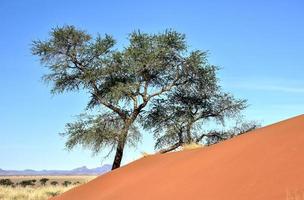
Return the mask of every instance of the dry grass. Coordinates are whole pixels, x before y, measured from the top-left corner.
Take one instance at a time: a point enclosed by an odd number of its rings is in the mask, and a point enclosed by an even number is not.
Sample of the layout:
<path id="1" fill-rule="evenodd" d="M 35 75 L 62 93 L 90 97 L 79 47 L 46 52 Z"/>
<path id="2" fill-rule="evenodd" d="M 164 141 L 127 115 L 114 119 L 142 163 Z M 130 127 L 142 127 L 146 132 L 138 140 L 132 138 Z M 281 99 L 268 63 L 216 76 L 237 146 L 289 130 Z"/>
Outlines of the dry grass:
<path id="1" fill-rule="evenodd" d="M 204 146 L 202 144 L 192 143 L 188 144 L 184 144 L 182 147 L 182 150 L 189 150 L 192 149 L 201 148 Z"/>
<path id="2" fill-rule="evenodd" d="M 141 152 L 142 157 L 147 157 L 151 155 L 153 155 L 146 152 Z"/>
<path id="3" fill-rule="evenodd" d="M 74 186 L 63 187 L 65 186 L 48 186 L 33 188 L 35 187 L 7 187 L 1 186 L 0 189 L 0 199 L 3 200 L 45 200 L 51 197 L 53 197 L 62 193 L 70 189 L 76 185 L 72 185 Z"/>
<path id="4" fill-rule="evenodd" d="M 21 181 L 26 180 L 33 180 L 33 179 L 37 180 L 34 186 L 21 187 L 21 186 L 12 187 L 0 186 L 0 200 L 46 200 L 51 197 L 56 196 L 72 188 L 87 182 L 91 180 L 97 176 L 0 176 L 0 179 L 8 179 L 12 180 L 15 184 Z M 49 180 L 45 186 L 40 185 L 39 180 L 42 178 L 48 178 Z M 61 184 L 65 181 L 70 181 L 72 184 L 68 186 L 64 186 Z M 56 187 L 49 184 L 53 181 L 57 181 L 59 183 Z"/>

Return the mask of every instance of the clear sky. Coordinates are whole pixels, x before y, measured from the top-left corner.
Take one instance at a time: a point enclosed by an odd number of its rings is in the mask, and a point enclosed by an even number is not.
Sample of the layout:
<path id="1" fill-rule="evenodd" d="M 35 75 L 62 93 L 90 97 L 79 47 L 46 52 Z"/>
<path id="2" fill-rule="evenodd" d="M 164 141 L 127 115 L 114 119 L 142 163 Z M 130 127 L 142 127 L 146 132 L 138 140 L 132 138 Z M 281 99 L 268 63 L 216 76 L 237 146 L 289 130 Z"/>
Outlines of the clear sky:
<path id="1" fill-rule="evenodd" d="M 49 31 L 52 27 L 71 24 L 86 30 L 90 33 L 108 33 L 114 36 L 118 41 L 119 46 L 125 44 L 128 33 L 134 30 L 140 29 L 145 32 L 156 33 L 170 27 L 186 34 L 191 49 L 209 50 L 211 63 L 223 67 L 219 74 L 223 88 L 239 97 L 248 99 L 250 106 L 245 113 L 248 119 L 258 120 L 265 125 L 287 118 L 304 113 L 304 3 L 300 0 L 268 0 L 245 1 L 193 0 L 158 0 L 150 1 L 136 0 L 122 1 L 115 0 L 111 1 L 93 0 L 80 1 L 72 0 L 35 0 L 20 1 L 14 0 L 0 0 L 0 119 L 0 168 L 7 169 L 68 169 L 84 165 L 95 167 L 103 163 L 112 163 L 112 157 L 102 160 L 100 156 L 92 157 L 89 151 L 79 149 L 71 152 L 64 151 L 64 139 L 57 134 L 63 131 L 65 123 L 73 121 L 75 115 L 83 112 L 87 99 L 86 95 L 73 93 L 53 97 L 49 92 L 50 88 L 41 81 L 41 77 L 46 70 L 39 65 L 38 58 L 31 55 L 30 50 L 32 39 L 46 39 Z M 122 163 L 126 163 L 139 157 L 141 151 L 153 152 L 153 143 L 151 134 L 146 133 L 143 142 L 135 149 L 128 149 Z"/>

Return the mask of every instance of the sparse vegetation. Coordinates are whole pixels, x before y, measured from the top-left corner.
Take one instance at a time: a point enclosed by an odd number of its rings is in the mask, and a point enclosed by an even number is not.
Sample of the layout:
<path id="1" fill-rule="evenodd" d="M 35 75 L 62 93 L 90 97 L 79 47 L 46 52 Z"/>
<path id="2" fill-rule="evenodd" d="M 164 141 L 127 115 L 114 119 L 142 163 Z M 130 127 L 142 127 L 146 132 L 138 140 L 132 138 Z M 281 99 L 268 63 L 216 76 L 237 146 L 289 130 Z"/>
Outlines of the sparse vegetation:
<path id="1" fill-rule="evenodd" d="M 50 184 L 54 186 L 58 185 L 58 181 L 52 181 Z"/>
<path id="2" fill-rule="evenodd" d="M 70 181 L 65 181 L 61 184 L 66 187 L 72 184 L 72 182 Z"/>
<path id="3" fill-rule="evenodd" d="M 81 183 L 78 181 L 77 181 L 73 183 L 73 185 L 77 185 Z"/>
<path id="4" fill-rule="evenodd" d="M 0 179 L 0 185 L 3 186 L 11 186 L 15 184 L 9 179 Z"/>
<path id="5" fill-rule="evenodd" d="M 36 181 L 35 179 L 34 179 L 32 180 L 24 180 L 18 183 L 18 185 L 23 186 L 21 187 L 34 186 Z"/>
<path id="6" fill-rule="evenodd" d="M 56 196 L 74 187 L 87 182 L 96 176 L 49 176 L 45 177 L 33 176 L 4 176 L 1 178 L 0 176 L 0 200 L 45 200 L 51 197 Z M 39 180 L 38 182 L 35 180 Z"/>
<path id="7" fill-rule="evenodd" d="M 75 186 L 64 187 L 66 186 L 45 186 L 36 188 L 32 187 L 8 187 L 0 186 L 0 199 L 3 200 L 46 200 L 51 197 L 58 195 L 70 189 Z"/>

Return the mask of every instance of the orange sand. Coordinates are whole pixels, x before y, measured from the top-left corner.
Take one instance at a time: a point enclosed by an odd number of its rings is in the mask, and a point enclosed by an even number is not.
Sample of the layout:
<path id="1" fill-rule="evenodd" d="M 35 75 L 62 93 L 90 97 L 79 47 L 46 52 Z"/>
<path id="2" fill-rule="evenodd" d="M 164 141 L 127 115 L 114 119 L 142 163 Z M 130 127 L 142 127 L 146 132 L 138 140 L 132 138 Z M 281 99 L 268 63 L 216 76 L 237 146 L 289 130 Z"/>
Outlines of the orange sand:
<path id="1" fill-rule="evenodd" d="M 73 189 L 53 199 L 56 200 L 125 200 L 151 200 L 194 200 L 198 199 L 207 200 L 285 200 L 304 199 L 304 114 L 254 131 L 249 134 L 245 134 L 224 142 L 208 147 L 185 151 L 145 157 L 99 177 L 82 186 Z"/>

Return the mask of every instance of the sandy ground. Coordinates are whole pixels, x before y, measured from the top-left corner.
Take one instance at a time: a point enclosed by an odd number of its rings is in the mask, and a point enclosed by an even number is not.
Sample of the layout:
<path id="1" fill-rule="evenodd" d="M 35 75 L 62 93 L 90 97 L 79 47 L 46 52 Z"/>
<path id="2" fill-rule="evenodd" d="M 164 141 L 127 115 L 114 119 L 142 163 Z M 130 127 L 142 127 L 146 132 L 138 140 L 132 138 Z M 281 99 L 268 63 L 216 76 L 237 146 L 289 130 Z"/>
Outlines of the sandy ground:
<path id="1" fill-rule="evenodd" d="M 162 155 L 147 156 L 109 173 L 103 175 L 83 185 L 70 190 L 52 200 L 122 200 L 126 199 L 135 200 L 170 200 L 200 199 L 209 200 L 285 200 L 304 199 L 304 114 L 254 131 L 210 147 L 171 153 Z"/>

